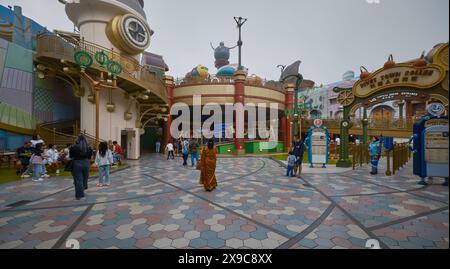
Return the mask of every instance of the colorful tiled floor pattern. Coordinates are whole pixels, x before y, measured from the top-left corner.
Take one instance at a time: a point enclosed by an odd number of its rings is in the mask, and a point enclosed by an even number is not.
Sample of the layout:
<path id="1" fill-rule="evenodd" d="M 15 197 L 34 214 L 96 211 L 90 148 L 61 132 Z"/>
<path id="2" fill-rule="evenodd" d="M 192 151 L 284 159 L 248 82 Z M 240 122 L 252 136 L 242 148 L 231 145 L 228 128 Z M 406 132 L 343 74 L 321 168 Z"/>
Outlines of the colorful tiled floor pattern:
<path id="1" fill-rule="evenodd" d="M 216 191 L 207 194 L 198 183 L 200 172 L 188 167 L 181 167 L 179 159 L 167 162 L 162 156 L 148 155 L 137 161 L 130 162 L 131 168 L 112 174 L 113 185 L 109 188 L 95 188 L 96 179 L 91 179 L 86 201 L 75 201 L 71 179 L 50 179 L 42 183 L 35 183 L 28 180 L 0 186 L 0 249 L 65 248 L 67 239 L 78 239 L 81 248 L 131 248 L 166 249 L 170 248 L 199 249 L 222 248 L 226 249 L 247 248 L 254 249 L 365 248 L 368 239 L 378 239 L 382 248 L 449 248 L 449 206 L 448 187 L 442 187 L 436 179 L 434 185 L 423 187 L 416 185 L 418 179 L 410 174 L 411 169 L 408 165 L 394 177 L 370 176 L 366 167 L 337 174 L 305 174 L 302 179 L 283 177 L 285 170 L 278 162 L 264 158 L 224 158 L 218 160 L 217 177 L 220 185 Z"/>

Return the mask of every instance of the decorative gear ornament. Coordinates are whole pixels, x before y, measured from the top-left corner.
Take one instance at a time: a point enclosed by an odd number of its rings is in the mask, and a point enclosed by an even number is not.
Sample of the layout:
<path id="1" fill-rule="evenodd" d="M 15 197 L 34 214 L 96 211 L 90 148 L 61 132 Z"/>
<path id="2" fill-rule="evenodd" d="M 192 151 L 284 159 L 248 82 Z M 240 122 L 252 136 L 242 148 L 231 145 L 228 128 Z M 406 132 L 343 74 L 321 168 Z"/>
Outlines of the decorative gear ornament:
<path id="1" fill-rule="evenodd" d="M 340 92 L 337 98 L 337 102 L 345 107 L 350 105 L 355 101 L 355 97 L 352 91 L 348 90 Z"/>

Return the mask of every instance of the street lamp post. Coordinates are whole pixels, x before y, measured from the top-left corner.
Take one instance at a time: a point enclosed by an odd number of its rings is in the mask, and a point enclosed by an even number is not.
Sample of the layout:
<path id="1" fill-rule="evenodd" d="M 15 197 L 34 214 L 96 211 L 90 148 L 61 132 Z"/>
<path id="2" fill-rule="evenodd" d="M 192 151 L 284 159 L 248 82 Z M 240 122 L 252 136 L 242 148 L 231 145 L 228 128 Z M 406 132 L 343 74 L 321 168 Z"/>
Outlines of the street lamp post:
<path id="1" fill-rule="evenodd" d="M 241 31 L 242 27 L 245 23 L 247 20 L 246 18 L 238 17 L 234 17 L 235 22 L 236 21 L 239 31 L 239 39 L 237 44 L 238 46 L 239 51 L 238 55 L 239 59 L 238 66 L 238 70 L 242 70 L 242 57 L 241 59 L 242 45 L 243 45 Z"/>
<path id="2" fill-rule="evenodd" d="M 103 89 L 111 89 L 109 90 L 117 89 L 117 78 L 122 72 L 122 66 L 117 62 L 113 60 L 109 59 L 106 53 L 102 51 L 95 53 L 94 58 L 85 50 L 79 50 L 74 55 L 74 59 L 76 63 L 81 69 L 80 74 L 90 85 L 95 91 L 95 102 L 96 108 L 95 112 L 96 120 L 95 141 L 95 145 L 98 150 L 100 138 L 99 140 L 99 135 L 100 109 L 100 91 Z M 104 71 L 100 71 L 100 78 L 97 80 L 93 78 L 88 74 L 86 72 L 87 69 L 93 65 L 95 59 L 97 63 L 101 68 L 105 68 L 112 77 L 112 81 L 105 80 Z"/>
<path id="3" fill-rule="evenodd" d="M 299 115 L 299 93 L 301 84 L 303 80 L 304 79 L 302 75 L 298 73 L 297 75 L 290 75 L 284 78 L 281 82 L 283 83 L 288 79 L 292 77 L 296 77 L 296 84 L 294 94 L 294 122 L 293 133 L 293 137 L 299 136 L 299 123 L 301 120 L 301 115 Z M 301 135 L 301 130 L 300 132 L 300 137 Z"/>

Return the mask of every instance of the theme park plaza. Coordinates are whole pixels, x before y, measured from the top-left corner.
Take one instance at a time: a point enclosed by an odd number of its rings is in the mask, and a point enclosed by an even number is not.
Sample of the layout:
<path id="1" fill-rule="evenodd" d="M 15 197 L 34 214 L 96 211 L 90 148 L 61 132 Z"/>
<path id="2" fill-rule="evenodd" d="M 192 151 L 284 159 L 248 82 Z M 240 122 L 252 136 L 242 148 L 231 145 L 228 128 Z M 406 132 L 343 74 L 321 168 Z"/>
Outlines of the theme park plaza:
<path id="1" fill-rule="evenodd" d="M 39 22 L 24 15 L 20 6 L 0 6 L 0 249 L 386 249 L 449 249 L 448 122 L 449 43 L 438 43 L 424 51 L 415 51 L 407 61 L 397 61 L 394 55 L 385 55 L 373 71 L 363 66 L 353 71 L 342 70 L 341 80 L 325 85 L 304 77 L 302 68 L 312 63 L 292 60 L 292 64 L 278 66 L 281 70 L 280 78 L 266 79 L 251 73 L 252 62 L 242 62 L 243 50 L 242 32 L 248 24 L 246 18 L 235 17 L 237 46 L 229 46 L 217 40 L 207 45 L 210 61 L 203 64 L 193 63 L 183 76 L 175 78 L 163 56 L 149 52 L 151 39 L 156 32 L 147 21 L 146 6 L 143 0 L 91 0 L 69 1 L 59 0 L 56 7 L 64 8 L 66 15 L 59 18 L 74 25 L 74 30 L 49 30 Z M 246 115 L 237 109 L 230 116 L 223 112 L 229 105 L 246 107 Z M 219 119 L 206 131 L 202 128 L 213 118 Z M 259 113 L 257 118 L 250 117 L 252 107 Z M 212 104 L 215 108 L 196 116 Z"/>

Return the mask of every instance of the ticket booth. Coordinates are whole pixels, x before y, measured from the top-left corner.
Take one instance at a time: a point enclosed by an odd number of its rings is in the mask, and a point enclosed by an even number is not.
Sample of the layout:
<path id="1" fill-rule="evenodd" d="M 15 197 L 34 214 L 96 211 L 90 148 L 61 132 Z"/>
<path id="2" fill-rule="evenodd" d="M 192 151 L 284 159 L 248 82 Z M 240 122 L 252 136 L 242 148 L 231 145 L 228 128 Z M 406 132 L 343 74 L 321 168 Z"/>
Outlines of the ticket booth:
<path id="1" fill-rule="evenodd" d="M 418 183 L 422 185 L 427 185 L 426 178 L 439 177 L 446 179 L 444 185 L 448 186 L 449 170 L 449 121 L 448 116 L 440 116 L 445 112 L 445 108 L 440 104 L 431 104 L 427 109 L 429 114 L 425 116 L 420 120 L 416 122 L 413 128 L 413 135 L 410 140 L 410 148 L 413 153 L 413 158 L 414 174 L 419 176 L 422 180 Z"/>
<path id="2" fill-rule="evenodd" d="M 305 142 L 308 149 L 308 160 L 312 169 L 315 164 L 320 164 L 325 169 L 328 162 L 328 154 L 329 148 L 328 148 L 330 140 L 328 131 L 327 127 L 323 126 L 323 121 L 317 118 L 314 122 L 314 126 L 309 129 L 307 138 Z"/>

